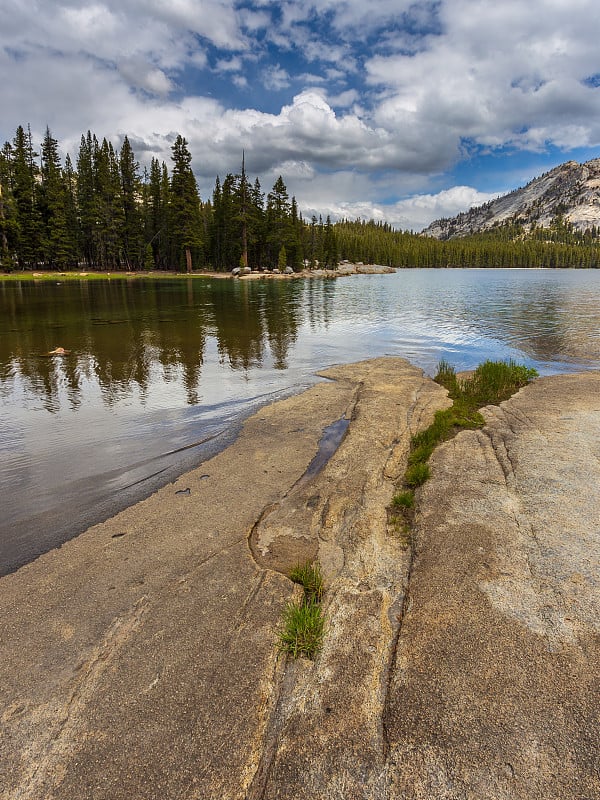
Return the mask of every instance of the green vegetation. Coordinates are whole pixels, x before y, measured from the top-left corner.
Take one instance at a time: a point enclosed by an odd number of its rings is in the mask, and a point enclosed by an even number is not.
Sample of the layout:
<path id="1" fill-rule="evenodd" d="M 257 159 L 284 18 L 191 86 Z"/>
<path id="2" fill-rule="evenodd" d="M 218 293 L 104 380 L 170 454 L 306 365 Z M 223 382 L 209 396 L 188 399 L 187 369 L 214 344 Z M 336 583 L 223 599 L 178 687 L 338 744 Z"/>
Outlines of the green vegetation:
<path id="1" fill-rule="evenodd" d="M 402 524 L 411 525 L 414 513 L 414 489 L 422 485 L 430 476 L 429 458 L 438 444 L 451 438 L 461 430 L 483 427 L 485 421 L 478 409 L 486 405 L 497 404 L 507 399 L 537 376 L 537 371 L 510 361 L 493 362 L 489 360 L 480 365 L 470 376 L 460 379 L 451 365 L 441 360 L 434 380 L 446 388 L 454 404 L 448 409 L 437 411 L 430 426 L 412 437 L 407 469 L 404 475 L 402 489 L 394 497 L 388 512 L 388 521 L 396 532 Z"/>
<path id="2" fill-rule="evenodd" d="M 291 572 L 289 576 L 292 581 L 300 585 L 304 588 L 306 602 L 321 602 L 324 590 L 324 584 L 319 562 L 312 562 L 308 561 L 303 564 L 297 565 Z"/>
<path id="3" fill-rule="evenodd" d="M 321 647 L 324 633 L 324 618 L 321 605 L 324 589 L 323 579 L 319 563 L 308 561 L 303 564 L 297 565 L 291 572 L 289 576 L 292 581 L 302 586 L 304 590 L 304 596 L 300 602 L 289 602 L 284 609 L 282 625 L 279 635 L 278 644 L 280 650 L 296 658 L 300 656 L 313 659 Z"/>
<path id="4" fill-rule="evenodd" d="M 392 506 L 396 508 L 414 508 L 414 492 L 408 490 L 400 492 L 393 497 L 392 502 Z"/>
<path id="5" fill-rule="evenodd" d="M 444 240 L 405 231 L 395 231 L 389 224 L 370 221 L 341 221 L 334 226 L 340 258 L 405 268 L 488 268 L 501 267 L 600 268 L 600 230 L 594 226 L 580 234 L 569 224 L 558 218 L 552 228 L 535 228 L 528 231 L 521 225 L 510 222 L 481 233 Z"/>
<path id="6" fill-rule="evenodd" d="M 600 231 L 594 226 L 581 233 L 559 215 L 551 228 L 540 228 L 529 221 L 527 229 L 517 218 L 478 234 L 443 240 L 396 230 L 386 223 L 358 220 L 333 223 L 329 217 L 304 220 L 280 175 L 265 198 L 258 178 L 250 182 L 243 159 L 240 174 L 228 173 L 222 181 L 217 176 L 211 198 L 200 200 L 186 140 L 178 134 L 172 147 L 172 168 L 154 158 L 142 171 L 126 135 L 119 151 L 105 138 L 100 141 L 90 130 L 82 137 L 74 165 L 68 154 L 61 165 L 58 142 L 47 129 L 38 154 L 30 130 L 19 126 L 12 141 L 0 148 L 0 271 L 22 270 L 181 270 L 189 272 L 203 268 L 223 273 L 241 265 L 254 269 L 336 267 L 339 259 L 401 267 L 600 267 Z"/>
<path id="7" fill-rule="evenodd" d="M 458 378 L 453 368 L 445 361 L 440 362 L 434 380 L 448 389 L 449 396 L 453 401 L 452 407 L 436 412 L 433 423 L 426 429 L 412 437 L 408 468 L 405 478 L 409 485 L 421 485 L 408 482 L 413 474 L 415 468 L 426 463 L 437 444 L 450 438 L 462 429 L 473 429 L 484 426 L 484 419 L 477 409 L 486 405 L 499 403 L 509 398 L 520 388 L 524 386 L 537 376 L 537 370 L 518 365 L 513 360 L 494 362 L 488 360 L 482 364 L 469 376 L 463 379 Z"/>
<path id="8" fill-rule="evenodd" d="M 407 486 L 415 488 L 423 484 L 430 476 L 430 467 L 425 463 L 417 463 L 409 466 L 405 474 L 404 479 Z"/>
<path id="9" fill-rule="evenodd" d="M 256 269 L 291 266 L 296 271 L 308 265 L 335 267 L 339 261 L 334 227 L 329 218 L 325 221 L 315 218 L 305 224 L 280 175 L 265 198 L 258 179 L 250 183 L 243 160 L 240 174 L 227 174 L 222 182 L 217 176 L 211 199 L 200 200 L 187 141 L 178 134 L 172 146 L 172 168 L 154 158 L 147 169 L 141 170 L 127 136 L 118 151 L 112 143 L 88 131 L 81 139 L 74 166 L 68 155 L 61 165 L 58 141 L 47 131 L 38 154 L 30 131 L 18 126 L 14 139 L 0 148 L 0 271 L 83 270 L 181 270 L 189 273 L 200 268 L 224 272 L 240 266 Z"/>
<path id="10" fill-rule="evenodd" d="M 320 604 L 313 602 L 305 602 L 297 603 L 289 602 L 284 609 L 282 628 L 279 634 L 279 650 L 296 658 L 302 656 L 313 660 L 321 647 L 324 633 L 324 618 Z"/>

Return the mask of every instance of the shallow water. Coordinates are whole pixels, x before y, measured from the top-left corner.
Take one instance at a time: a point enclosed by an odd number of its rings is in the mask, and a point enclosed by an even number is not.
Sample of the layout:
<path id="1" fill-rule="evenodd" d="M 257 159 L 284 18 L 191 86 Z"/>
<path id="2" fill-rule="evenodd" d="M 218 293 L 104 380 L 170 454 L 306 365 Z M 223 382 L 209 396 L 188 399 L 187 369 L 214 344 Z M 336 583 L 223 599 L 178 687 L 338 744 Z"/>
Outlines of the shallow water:
<path id="1" fill-rule="evenodd" d="M 245 281 L 212 279 L 28 283 L 0 282 L 0 477 L 4 499 L 0 521 L 0 575 L 140 498 L 218 450 L 234 436 L 242 419 L 260 405 L 304 388 L 316 380 L 314 372 L 334 363 L 345 363 L 386 354 L 404 356 L 431 374 L 442 356 L 460 369 L 470 369 L 483 360 L 511 357 L 537 368 L 542 374 L 600 366 L 600 272 L 555 270 L 403 270 L 393 275 L 349 277 L 337 280 Z M 45 355 L 59 345 L 71 352 L 65 356 Z"/>

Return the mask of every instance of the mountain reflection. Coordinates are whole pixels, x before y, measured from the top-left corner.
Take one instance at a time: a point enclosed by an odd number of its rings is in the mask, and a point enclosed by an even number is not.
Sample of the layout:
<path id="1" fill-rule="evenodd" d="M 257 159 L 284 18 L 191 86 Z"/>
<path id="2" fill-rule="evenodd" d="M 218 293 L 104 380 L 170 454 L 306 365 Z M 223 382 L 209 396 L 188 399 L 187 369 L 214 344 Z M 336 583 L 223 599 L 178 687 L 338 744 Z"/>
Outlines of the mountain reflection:
<path id="1" fill-rule="evenodd" d="M 286 370 L 289 349 L 295 342 L 305 315 L 320 324 L 330 317 L 335 282 L 327 281 L 327 289 L 309 286 L 309 303 L 305 297 L 307 289 L 303 281 L 242 281 L 218 279 L 160 280 L 120 280 L 85 282 L 0 284 L 0 392 L 8 397 L 20 383 L 26 394 L 35 396 L 49 412 L 57 410 L 64 399 L 72 409 L 80 405 L 90 384 L 96 383 L 106 407 L 135 393 L 143 400 L 153 382 L 182 381 L 188 405 L 199 403 L 202 370 L 208 341 L 214 340 L 220 361 L 235 370 L 248 370 L 269 361 L 274 369 Z M 58 345 L 71 352 L 63 357 L 47 355 Z"/>

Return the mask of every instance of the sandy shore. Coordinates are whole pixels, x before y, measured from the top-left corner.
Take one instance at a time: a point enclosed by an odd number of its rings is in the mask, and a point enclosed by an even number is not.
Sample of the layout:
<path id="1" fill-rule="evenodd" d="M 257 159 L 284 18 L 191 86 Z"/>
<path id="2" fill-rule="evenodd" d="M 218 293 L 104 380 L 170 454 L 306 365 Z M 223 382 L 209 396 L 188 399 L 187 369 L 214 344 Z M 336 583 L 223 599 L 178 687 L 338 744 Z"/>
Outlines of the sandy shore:
<path id="1" fill-rule="evenodd" d="M 263 409 L 247 420 L 238 439 L 227 449 L 142 502 L 0 580 L 0 799 L 5 800 L 113 800 L 335 798 L 476 798 L 538 800 L 600 797 L 597 763 L 600 590 L 597 582 L 600 547 L 600 372 L 540 379 L 497 409 L 486 410 L 487 428 L 463 433 L 434 453 L 432 477 L 423 489 L 412 541 L 389 527 L 386 509 L 405 467 L 410 438 L 448 403 L 444 390 L 403 359 L 385 358 L 327 370 L 328 381 Z M 315 662 L 291 662 L 278 655 L 274 642 L 284 606 L 297 590 L 284 574 L 300 559 L 317 555 L 325 571 L 327 631 L 323 650 Z M 302 480 L 325 427 L 345 415 L 351 420 L 345 439 L 323 469 L 309 480 Z"/>

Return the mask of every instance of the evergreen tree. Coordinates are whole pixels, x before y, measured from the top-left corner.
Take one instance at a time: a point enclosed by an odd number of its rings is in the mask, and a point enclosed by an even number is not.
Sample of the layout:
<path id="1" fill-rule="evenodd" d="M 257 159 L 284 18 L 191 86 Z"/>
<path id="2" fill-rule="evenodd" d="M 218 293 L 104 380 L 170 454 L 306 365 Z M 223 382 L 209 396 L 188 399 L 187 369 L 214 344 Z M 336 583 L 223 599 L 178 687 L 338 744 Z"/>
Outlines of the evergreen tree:
<path id="1" fill-rule="evenodd" d="M 104 138 L 101 146 L 95 146 L 93 154 L 93 160 L 95 184 L 94 203 L 94 228 L 93 235 L 98 263 L 103 269 L 118 269 L 122 262 L 123 251 L 124 213 L 122 199 L 119 163 L 111 143 Z"/>
<path id="2" fill-rule="evenodd" d="M 119 156 L 119 161 L 121 185 L 121 193 L 123 213 L 123 253 L 125 262 L 128 267 L 136 269 L 142 266 L 142 260 L 145 256 L 143 244 L 142 215 L 138 200 L 141 193 L 141 186 L 139 172 L 139 165 L 136 160 L 127 136 L 125 136 Z"/>
<path id="3" fill-rule="evenodd" d="M 323 235 L 323 256 L 325 267 L 332 268 L 337 268 L 338 260 L 338 252 L 336 235 L 329 214 L 326 219 Z"/>
<path id="4" fill-rule="evenodd" d="M 26 134 L 23 127 L 18 126 L 14 141 L 13 178 L 13 193 L 17 214 L 18 227 L 17 232 L 17 248 L 19 264 L 22 268 L 35 267 L 41 259 L 41 252 L 40 241 L 42 228 L 38 204 L 37 180 L 39 172 L 35 159 L 38 155 L 34 152 L 30 128 Z"/>
<path id="5" fill-rule="evenodd" d="M 13 255 L 18 240 L 18 227 L 16 207 L 12 193 L 13 179 L 13 153 L 11 144 L 6 142 L 0 154 L 0 270 L 11 272 L 14 266 Z"/>
<path id="6" fill-rule="evenodd" d="M 77 177 L 74 171 L 70 156 L 67 154 L 65 158 L 65 163 L 63 171 L 63 182 L 65 209 L 65 216 L 67 231 L 67 236 L 68 246 L 73 255 L 73 259 L 76 264 L 79 260 L 80 248 L 80 236 L 77 205 L 76 199 L 77 185 Z"/>
<path id="7" fill-rule="evenodd" d="M 200 203 L 195 179 L 191 166 L 191 155 L 188 149 L 186 139 L 178 135 L 172 148 L 173 170 L 171 180 L 170 213 L 172 224 L 172 236 L 175 253 L 179 263 L 184 261 L 187 272 L 192 272 L 194 262 L 198 265 L 201 260 L 201 247 L 202 249 Z"/>
<path id="8" fill-rule="evenodd" d="M 270 266 L 276 266 L 278 255 L 282 247 L 289 246 L 293 238 L 291 219 L 291 206 L 286 186 L 281 176 L 279 176 L 267 198 L 266 220 L 267 232 L 266 238 L 267 258 Z"/>
<path id="9" fill-rule="evenodd" d="M 95 204 L 94 154 L 98 147 L 97 139 L 88 129 L 87 136 L 82 135 L 77 160 L 77 204 L 79 215 L 80 249 L 88 268 L 93 268 L 96 264 L 96 244 L 94 234 L 96 217 Z"/>
<path id="10" fill-rule="evenodd" d="M 42 246 L 44 261 L 51 268 L 65 269 L 77 263 L 77 255 L 74 241 L 67 219 L 67 192 L 58 151 L 58 143 L 47 126 L 42 146 L 41 167 L 41 179 L 38 199 L 42 224 Z"/>

